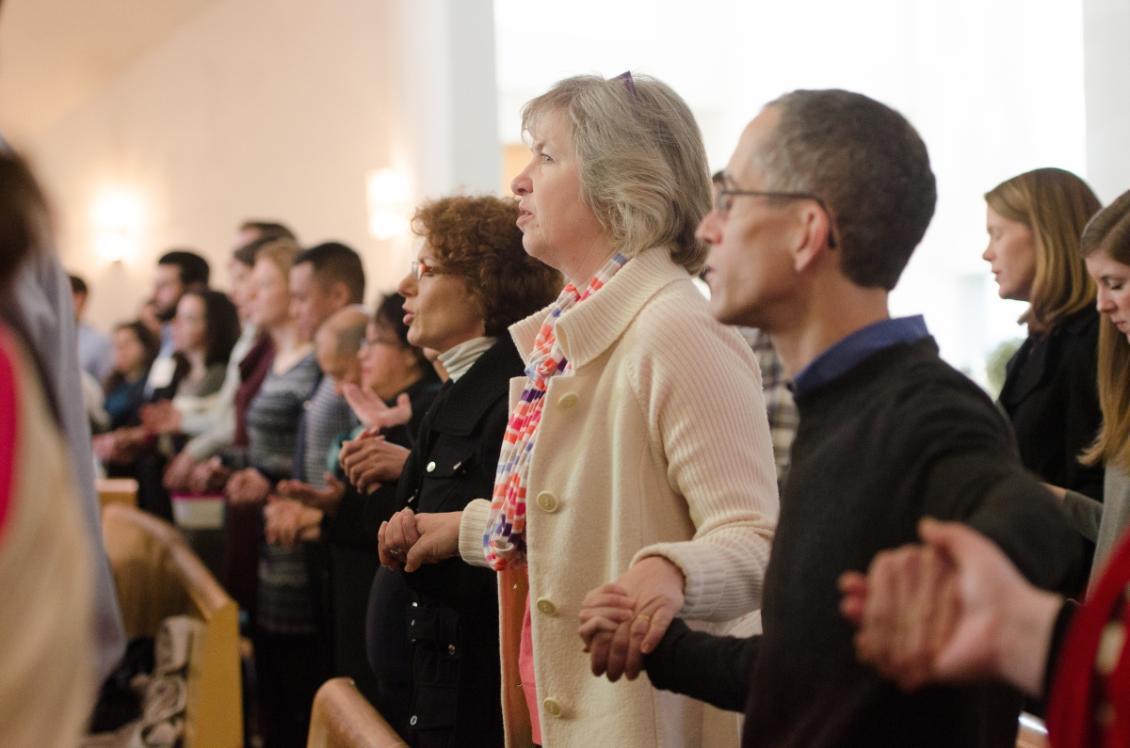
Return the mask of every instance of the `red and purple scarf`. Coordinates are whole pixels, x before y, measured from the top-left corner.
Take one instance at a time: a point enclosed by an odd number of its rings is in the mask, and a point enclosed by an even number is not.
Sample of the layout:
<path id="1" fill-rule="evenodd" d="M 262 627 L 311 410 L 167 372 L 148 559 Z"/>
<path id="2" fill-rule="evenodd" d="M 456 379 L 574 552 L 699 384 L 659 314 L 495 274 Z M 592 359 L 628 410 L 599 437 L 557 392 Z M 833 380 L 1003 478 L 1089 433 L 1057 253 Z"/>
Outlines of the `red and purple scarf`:
<path id="1" fill-rule="evenodd" d="M 513 565 L 523 565 L 526 555 L 525 529 L 527 486 L 530 462 L 540 424 L 549 379 L 572 370 L 556 339 L 556 324 L 563 314 L 601 289 L 629 259 L 616 252 L 596 274 L 582 293 L 572 282 L 566 285 L 550 309 L 538 334 L 526 370 L 527 381 L 520 398 L 510 416 L 500 454 L 487 529 L 483 538 L 485 557 L 492 568 L 499 572 Z"/>

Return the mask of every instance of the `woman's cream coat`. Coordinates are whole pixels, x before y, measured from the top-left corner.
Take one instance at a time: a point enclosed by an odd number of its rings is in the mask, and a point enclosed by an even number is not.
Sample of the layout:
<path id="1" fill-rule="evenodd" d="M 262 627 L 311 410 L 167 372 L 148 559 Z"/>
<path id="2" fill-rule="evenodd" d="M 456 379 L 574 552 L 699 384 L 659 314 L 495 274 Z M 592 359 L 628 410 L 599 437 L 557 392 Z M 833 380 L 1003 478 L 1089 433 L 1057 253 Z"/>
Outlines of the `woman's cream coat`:
<path id="1" fill-rule="evenodd" d="M 528 573 L 542 741 L 547 746 L 684 746 L 737 744 L 737 717 L 651 687 L 646 678 L 616 683 L 592 675 L 577 632 L 579 607 L 586 592 L 621 575 L 636 558 L 661 554 L 682 568 L 686 578 L 685 618 L 721 623 L 757 609 L 778 509 L 774 462 L 758 367 L 742 336 L 715 321 L 687 272 L 670 261 L 666 248 L 645 251 L 626 264 L 601 291 L 561 316 L 556 334 L 574 371 L 551 380 L 530 470 L 527 529 L 528 568 L 500 575 L 503 706 L 509 746 L 530 744 L 529 722 L 518 674 L 518 649 Z M 465 509 L 460 530 L 460 553 L 468 563 L 484 564 L 482 544 L 490 503 L 478 499 Z M 520 353 L 528 356 L 545 314 L 544 310 L 510 328 Z M 511 405 L 525 385 L 521 377 L 511 381 Z"/>

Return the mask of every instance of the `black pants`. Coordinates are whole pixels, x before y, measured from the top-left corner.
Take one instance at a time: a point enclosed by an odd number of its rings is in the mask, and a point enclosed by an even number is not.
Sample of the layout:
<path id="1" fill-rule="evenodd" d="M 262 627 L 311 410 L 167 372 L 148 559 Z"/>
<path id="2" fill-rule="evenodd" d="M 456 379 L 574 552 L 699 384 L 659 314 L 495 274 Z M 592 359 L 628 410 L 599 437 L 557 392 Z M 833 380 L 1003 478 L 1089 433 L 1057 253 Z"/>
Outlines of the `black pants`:
<path id="1" fill-rule="evenodd" d="M 316 635 L 286 635 L 269 633 L 260 629 L 256 631 L 254 641 L 259 723 L 266 748 L 302 748 L 306 745 L 314 695 L 326 678 L 325 667 L 325 656 L 321 642 Z"/>

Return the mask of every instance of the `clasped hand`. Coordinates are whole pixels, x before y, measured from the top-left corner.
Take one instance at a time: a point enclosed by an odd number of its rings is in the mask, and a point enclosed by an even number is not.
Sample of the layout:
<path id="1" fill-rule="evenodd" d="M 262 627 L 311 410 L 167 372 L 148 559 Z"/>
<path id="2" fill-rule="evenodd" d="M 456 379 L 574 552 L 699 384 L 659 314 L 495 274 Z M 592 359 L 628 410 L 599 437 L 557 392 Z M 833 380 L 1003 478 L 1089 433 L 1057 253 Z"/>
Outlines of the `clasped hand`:
<path id="1" fill-rule="evenodd" d="M 382 523 L 378 531 L 378 551 L 380 562 L 383 566 L 411 573 L 426 564 L 434 564 L 457 555 L 461 512 L 415 514 L 409 507 L 396 513 L 387 521 Z"/>
<path id="2" fill-rule="evenodd" d="M 674 563 L 660 556 L 650 556 L 638 561 L 616 580 L 590 591 L 582 603 L 579 634 L 584 643 L 584 651 L 590 654 L 592 673 L 597 676 L 606 675 L 615 683 L 622 675 L 634 680 L 643 669 L 643 655 L 651 653 L 662 639 L 671 622 L 684 605 L 684 574 Z"/>

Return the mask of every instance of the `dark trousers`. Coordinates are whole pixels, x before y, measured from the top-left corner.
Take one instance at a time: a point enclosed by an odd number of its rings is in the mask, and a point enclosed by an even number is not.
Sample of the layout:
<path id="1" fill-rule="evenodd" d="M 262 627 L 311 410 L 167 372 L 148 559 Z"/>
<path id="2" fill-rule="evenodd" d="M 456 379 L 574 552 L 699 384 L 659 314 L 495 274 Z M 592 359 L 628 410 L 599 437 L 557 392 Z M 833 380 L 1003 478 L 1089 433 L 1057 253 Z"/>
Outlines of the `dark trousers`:
<path id="1" fill-rule="evenodd" d="M 254 641 L 259 723 L 266 748 L 302 748 L 306 745 L 314 695 L 326 678 L 325 667 L 325 656 L 321 642 L 316 635 L 286 635 L 269 633 L 260 629 L 256 631 Z"/>

